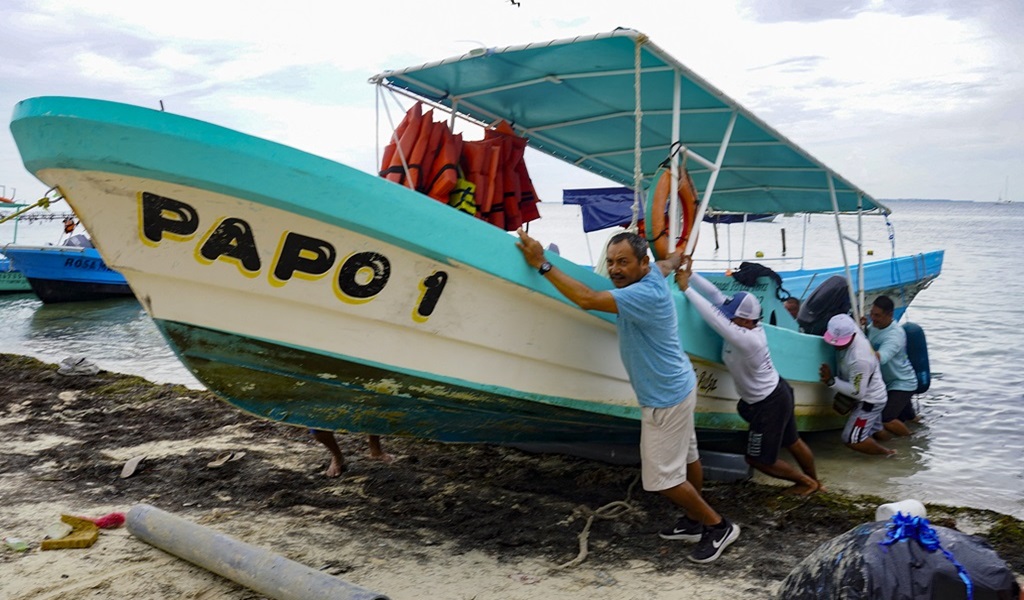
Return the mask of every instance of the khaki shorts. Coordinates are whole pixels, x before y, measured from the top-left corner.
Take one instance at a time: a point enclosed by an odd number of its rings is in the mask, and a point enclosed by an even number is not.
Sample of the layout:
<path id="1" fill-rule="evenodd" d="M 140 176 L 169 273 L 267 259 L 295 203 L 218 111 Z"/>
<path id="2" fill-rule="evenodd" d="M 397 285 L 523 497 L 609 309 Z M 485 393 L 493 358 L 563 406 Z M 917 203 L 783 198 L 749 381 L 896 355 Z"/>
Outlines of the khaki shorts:
<path id="1" fill-rule="evenodd" d="M 641 407 L 641 438 L 640 445 L 642 484 L 646 491 L 660 491 L 672 488 L 685 482 L 687 465 L 699 459 L 693 416 L 696 399 L 696 389 L 681 402 L 671 407 L 661 408 Z"/>

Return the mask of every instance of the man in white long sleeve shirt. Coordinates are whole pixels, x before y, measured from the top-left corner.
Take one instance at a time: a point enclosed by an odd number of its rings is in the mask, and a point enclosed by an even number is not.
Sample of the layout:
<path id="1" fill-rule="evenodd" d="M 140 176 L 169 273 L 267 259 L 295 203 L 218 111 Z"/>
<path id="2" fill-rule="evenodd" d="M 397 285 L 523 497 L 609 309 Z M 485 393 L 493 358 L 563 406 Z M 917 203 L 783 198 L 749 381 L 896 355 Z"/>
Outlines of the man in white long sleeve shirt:
<path id="1" fill-rule="evenodd" d="M 765 332 L 760 324 L 761 308 L 757 298 L 745 291 L 728 298 L 711 283 L 692 270 L 692 264 L 688 263 L 676 275 L 677 284 L 700 315 L 723 338 L 722 361 L 729 370 L 741 398 L 737 405 L 737 412 L 749 423 L 748 442 L 745 457 L 748 464 L 767 475 L 794 482 L 788 492 L 803 495 L 810 494 L 820 489 L 811 449 L 799 438 L 794 413 L 793 389 L 778 373 L 772 362 Z M 798 463 L 799 470 L 778 457 L 781 447 L 785 447 Z"/>
<path id="2" fill-rule="evenodd" d="M 835 391 L 858 401 L 849 418 L 842 435 L 843 440 L 851 449 L 868 454 L 887 455 L 897 452 L 880 444 L 872 437 L 883 428 L 882 413 L 887 401 L 887 394 L 878 359 L 867 338 L 848 314 L 841 314 L 830 318 L 824 337 L 825 342 L 837 347 L 837 362 L 839 373 L 834 377 L 828 364 L 821 364 L 820 369 L 821 381 Z"/>

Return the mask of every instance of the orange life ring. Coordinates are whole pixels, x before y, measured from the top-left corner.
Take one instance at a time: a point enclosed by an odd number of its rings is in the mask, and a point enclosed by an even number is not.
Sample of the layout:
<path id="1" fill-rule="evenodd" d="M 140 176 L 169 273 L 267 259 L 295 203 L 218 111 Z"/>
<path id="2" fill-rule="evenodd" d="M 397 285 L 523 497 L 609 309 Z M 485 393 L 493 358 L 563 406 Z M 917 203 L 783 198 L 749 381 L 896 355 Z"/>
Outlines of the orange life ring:
<path id="1" fill-rule="evenodd" d="M 671 187 L 671 170 L 663 166 L 654 176 L 655 185 L 650 189 L 645 209 L 645 235 L 651 246 L 656 260 L 663 260 L 669 253 L 669 229 L 667 223 L 668 205 L 667 201 Z M 695 186 L 685 167 L 681 167 L 682 175 L 677 189 L 681 207 L 680 222 L 680 235 L 675 245 L 675 249 L 685 246 L 692 231 L 698 204 Z"/>

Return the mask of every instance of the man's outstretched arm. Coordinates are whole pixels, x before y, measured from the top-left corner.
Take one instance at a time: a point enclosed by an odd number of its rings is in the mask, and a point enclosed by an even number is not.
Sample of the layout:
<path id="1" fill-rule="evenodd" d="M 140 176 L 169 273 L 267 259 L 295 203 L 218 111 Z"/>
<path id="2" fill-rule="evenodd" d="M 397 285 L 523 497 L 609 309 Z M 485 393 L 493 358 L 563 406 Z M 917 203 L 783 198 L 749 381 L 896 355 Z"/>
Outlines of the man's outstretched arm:
<path id="1" fill-rule="evenodd" d="M 618 314 L 617 305 L 612 294 L 607 291 L 596 291 L 557 268 L 552 266 L 551 270 L 544 275 L 558 291 L 571 301 L 586 310 L 595 310 Z M 520 238 L 516 245 L 522 252 L 526 261 L 531 267 L 538 269 L 546 260 L 542 245 L 519 228 L 517 232 Z"/>

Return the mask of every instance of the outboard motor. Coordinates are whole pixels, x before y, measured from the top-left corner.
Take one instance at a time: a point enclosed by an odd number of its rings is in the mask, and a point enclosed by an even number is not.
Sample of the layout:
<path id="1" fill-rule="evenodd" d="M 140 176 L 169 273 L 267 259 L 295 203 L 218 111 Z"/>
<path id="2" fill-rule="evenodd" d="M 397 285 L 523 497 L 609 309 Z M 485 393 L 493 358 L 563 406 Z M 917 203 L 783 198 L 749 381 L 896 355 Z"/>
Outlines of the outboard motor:
<path id="1" fill-rule="evenodd" d="M 847 283 L 844 277 L 835 274 L 819 285 L 801 305 L 797 315 L 797 322 L 804 333 L 815 335 L 824 335 L 829 319 L 835 315 L 849 313 L 851 306 Z"/>

